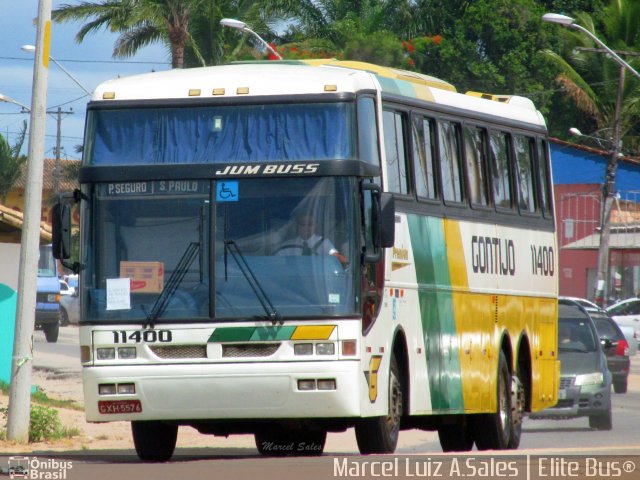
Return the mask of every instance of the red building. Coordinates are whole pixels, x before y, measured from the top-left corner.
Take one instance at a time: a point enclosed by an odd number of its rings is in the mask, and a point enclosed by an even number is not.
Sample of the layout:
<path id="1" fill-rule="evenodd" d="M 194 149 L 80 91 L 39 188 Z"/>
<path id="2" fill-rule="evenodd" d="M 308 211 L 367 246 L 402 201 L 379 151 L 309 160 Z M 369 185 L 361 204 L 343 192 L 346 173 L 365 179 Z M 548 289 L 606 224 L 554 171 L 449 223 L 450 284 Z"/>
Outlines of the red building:
<path id="1" fill-rule="evenodd" d="M 558 234 L 560 295 L 593 299 L 596 285 L 598 254 L 600 239 L 602 188 L 609 156 L 607 152 L 552 139 L 551 148 Z M 636 295 L 640 290 L 640 163 L 637 159 L 624 157 L 619 159 L 616 180 L 616 199 L 611 216 L 611 227 L 608 278 L 606 285 L 607 299 L 624 298 Z"/>

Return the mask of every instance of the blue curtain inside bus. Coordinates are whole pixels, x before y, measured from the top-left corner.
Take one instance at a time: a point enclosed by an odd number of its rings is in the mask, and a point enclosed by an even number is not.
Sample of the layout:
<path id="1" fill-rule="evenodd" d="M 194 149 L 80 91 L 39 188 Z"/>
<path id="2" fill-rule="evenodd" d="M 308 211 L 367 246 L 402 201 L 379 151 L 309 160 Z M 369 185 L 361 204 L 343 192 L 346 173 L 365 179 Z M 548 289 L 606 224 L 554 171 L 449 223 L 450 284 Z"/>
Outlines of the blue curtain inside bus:
<path id="1" fill-rule="evenodd" d="M 122 165 L 250 162 L 315 160 L 352 158 L 354 154 L 352 128 L 353 105 L 345 103 L 323 103 L 319 104 L 276 104 L 186 108 L 154 108 L 94 110 L 89 113 L 89 165 Z"/>

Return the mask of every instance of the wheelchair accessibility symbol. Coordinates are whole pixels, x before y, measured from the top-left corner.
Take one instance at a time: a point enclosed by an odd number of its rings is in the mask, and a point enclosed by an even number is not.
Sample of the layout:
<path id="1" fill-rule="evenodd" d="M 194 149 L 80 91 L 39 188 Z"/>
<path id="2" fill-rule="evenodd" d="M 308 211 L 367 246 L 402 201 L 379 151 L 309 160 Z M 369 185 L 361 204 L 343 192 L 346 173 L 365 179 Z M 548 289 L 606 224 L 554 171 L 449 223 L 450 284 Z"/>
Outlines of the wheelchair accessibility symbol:
<path id="1" fill-rule="evenodd" d="M 237 181 L 226 181 L 222 182 L 218 182 L 216 188 L 216 202 L 237 202 L 239 199 L 238 194 L 239 190 L 239 186 Z"/>

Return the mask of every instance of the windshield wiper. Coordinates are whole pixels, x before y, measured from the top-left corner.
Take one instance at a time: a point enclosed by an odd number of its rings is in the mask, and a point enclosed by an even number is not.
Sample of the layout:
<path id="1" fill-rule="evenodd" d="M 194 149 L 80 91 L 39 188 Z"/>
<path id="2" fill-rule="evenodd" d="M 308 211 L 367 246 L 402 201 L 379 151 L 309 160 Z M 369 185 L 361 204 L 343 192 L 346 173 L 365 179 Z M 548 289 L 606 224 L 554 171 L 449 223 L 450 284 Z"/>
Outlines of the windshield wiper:
<path id="1" fill-rule="evenodd" d="M 191 242 L 188 246 L 168 280 L 161 293 L 156 300 L 143 325 L 143 328 L 154 328 L 155 322 L 165 310 L 171 298 L 184 278 L 194 259 L 198 251 L 199 243 L 195 242 Z"/>
<path id="2" fill-rule="evenodd" d="M 271 321 L 274 326 L 277 323 L 283 324 L 282 316 L 276 309 L 248 264 L 244 256 L 238 246 L 233 239 L 230 239 L 228 233 L 230 228 L 229 223 L 228 206 L 225 204 L 224 223 L 224 258 L 225 280 L 228 281 L 228 252 L 230 253 L 247 281 L 266 314 L 267 318 Z"/>
<path id="3" fill-rule="evenodd" d="M 274 326 L 277 323 L 283 324 L 282 315 L 277 311 L 255 275 L 249 266 L 244 256 L 233 239 L 224 239 L 225 251 L 225 281 L 227 278 L 227 267 L 226 256 L 227 250 L 236 262 L 238 266 L 265 312 L 267 316 Z"/>

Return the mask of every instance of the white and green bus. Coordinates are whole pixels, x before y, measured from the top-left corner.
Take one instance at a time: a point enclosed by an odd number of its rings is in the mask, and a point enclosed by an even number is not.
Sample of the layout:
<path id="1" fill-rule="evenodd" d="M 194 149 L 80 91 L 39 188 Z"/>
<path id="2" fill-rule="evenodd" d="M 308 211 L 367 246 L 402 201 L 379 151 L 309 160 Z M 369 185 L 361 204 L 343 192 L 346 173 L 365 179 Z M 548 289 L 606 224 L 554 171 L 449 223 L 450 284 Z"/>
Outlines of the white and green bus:
<path id="1" fill-rule="evenodd" d="M 556 403 L 559 369 L 557 358 L 557 255 L 547 135 L 544 119 L 527 98 L 456 92 L 450 84 L 424 75 L 356 62 L 316 60 L 257 62 L 153 73 L 105 82 L 96 89 L 89 104 L 79 191 L 56 206 L 56 254 L 69 264 L 71 203 L 81 204 L 80 256 L 74 266 L 80 274 L 81 317 L 80 336 L 86 415 L 88 422 L 130 421 L 137 453 L 142 460 L 163 461 L 173 456 L 179 426 L 190 426 L 207 435 L 254 434 L 259 452 L 266 455 L 321 455 L 327 434 L 354 427 L 361 453 L 394 453 L 401 429 L 437 430 L 444 451 L 517 448 L 524 412 L 542 410 Z"/>

